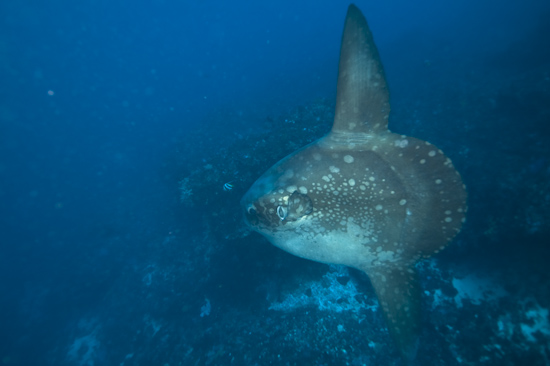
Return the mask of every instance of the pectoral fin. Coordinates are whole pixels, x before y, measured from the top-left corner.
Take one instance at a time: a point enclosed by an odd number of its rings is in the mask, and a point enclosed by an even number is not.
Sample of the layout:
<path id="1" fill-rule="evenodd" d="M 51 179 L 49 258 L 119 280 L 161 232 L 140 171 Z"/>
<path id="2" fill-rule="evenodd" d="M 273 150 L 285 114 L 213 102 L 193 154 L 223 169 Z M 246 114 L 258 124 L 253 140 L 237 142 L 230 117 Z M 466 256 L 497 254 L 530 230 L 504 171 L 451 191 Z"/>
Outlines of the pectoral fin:
<path id="1" fill-rule="evenodd" d="M 385 317 L 390 334 L 396 343 L 402 356 L 407 360 L 413 360 L 416 356 L 421 317 L 420 315 L 421 293 L 416 271 L 413 266 L 395 267 L 384 266 L 380 268 L 370 269 L 366 271 L 376 292 Z"/>

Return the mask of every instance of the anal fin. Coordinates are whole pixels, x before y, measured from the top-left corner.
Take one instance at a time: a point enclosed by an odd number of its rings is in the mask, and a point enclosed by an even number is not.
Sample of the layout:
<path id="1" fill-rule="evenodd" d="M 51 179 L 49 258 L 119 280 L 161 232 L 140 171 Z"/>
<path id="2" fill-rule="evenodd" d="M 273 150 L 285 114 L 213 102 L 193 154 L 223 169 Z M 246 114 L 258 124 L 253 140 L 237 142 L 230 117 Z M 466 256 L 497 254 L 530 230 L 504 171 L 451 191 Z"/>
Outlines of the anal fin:
<path id="1" fill-rule="evenodd" d="M 421 291 L 416 270 L 412 264 L 407 266 L 382 266 L 374 269 L 370 268 L 365 271 L 369 277 L 376 292 L 385 317 L 389 331 L 397 346 L 401 354 L 405 360 L 412 361 L 416 356 L 421 318 Z"/>

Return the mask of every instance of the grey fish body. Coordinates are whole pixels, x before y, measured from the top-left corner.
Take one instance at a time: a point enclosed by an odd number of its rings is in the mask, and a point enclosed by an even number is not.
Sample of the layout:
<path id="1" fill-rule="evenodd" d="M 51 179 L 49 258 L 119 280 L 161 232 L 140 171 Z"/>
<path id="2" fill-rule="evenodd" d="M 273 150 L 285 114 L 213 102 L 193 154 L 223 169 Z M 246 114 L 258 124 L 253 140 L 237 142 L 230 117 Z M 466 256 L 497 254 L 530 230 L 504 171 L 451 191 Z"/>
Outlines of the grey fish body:
<path id="1" fill-rule="evenodd" d="M 418 260 L 429 256 L 444 248 L 459 231 L 465 218 L 466 204 L 466 192 L 460 176 L 443 152 L 430 143 L 415 138 L 391 133 L 387 126 L 390 109 L 388 89 L 380 60 L 365 18 L 354 5 L 350 5 L 346 19 L 340 58 L 336 112 L 333 128 L 327 136 L 293 153 L 276 164 L 260 177 L 242 199 L 246 222 L 254 230 L 265 236 L 272 244 L 296 256 L 320 262 L 346 265 L 363 271 L 369 276 L 380 302 L 391 334 L 405 359 L 413 359 L 416 352 L 420 320 L 420 289 L 414 267 Z"/>

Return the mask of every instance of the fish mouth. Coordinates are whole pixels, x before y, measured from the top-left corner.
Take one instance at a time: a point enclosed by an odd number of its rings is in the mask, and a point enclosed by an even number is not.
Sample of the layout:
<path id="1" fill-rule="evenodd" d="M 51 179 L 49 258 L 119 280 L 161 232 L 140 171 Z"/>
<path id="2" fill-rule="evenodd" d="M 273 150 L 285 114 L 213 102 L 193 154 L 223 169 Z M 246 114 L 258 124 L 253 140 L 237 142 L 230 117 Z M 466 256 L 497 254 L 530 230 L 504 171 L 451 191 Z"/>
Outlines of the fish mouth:
<path id="1" fill-rule="evenodd" d="M 256 209 L 253 204 L 248 204 L 243 211 L 244 220 L 247 225 L 251 227 L 256 227 L 259 223 L 260 219 L 259 221 L 258 213 Z"/>
<path id="2" fill-rule="evenodd" d="M 241 200 L 240 204 L 244 222 L 250 227 L 256 226 L 259 222 L 258 213 L 252 201 L 248 198 L 249 194 L 247 193 Z"/>

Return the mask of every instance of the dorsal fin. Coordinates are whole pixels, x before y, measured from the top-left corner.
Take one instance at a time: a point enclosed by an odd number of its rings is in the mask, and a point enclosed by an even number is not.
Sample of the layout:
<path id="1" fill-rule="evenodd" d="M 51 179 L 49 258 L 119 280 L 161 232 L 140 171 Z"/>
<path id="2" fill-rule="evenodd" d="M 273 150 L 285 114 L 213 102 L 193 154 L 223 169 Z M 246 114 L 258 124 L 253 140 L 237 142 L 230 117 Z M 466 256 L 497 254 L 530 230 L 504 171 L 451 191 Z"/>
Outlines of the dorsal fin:
<path id="1" fill-rule="evenodd" d="M 348 9 L 343 34 L 340 55 L 337 88 L 336 112 L 331 134 L 364 134 L 371 135 L 387 131 L 388 119 L 390 111 L 389 93 L 381 61 L 373 37 L 366 20 L 361 12 L 355 5 L 351 4 Z"/>

